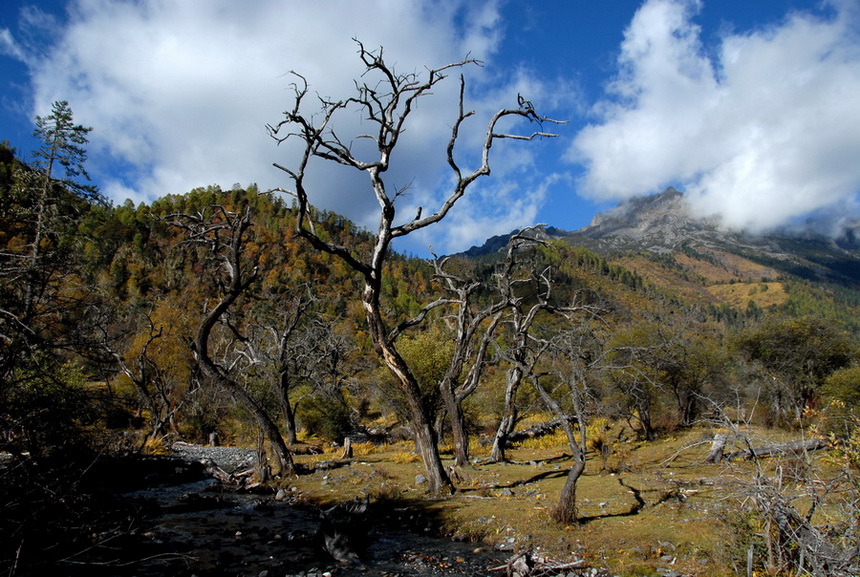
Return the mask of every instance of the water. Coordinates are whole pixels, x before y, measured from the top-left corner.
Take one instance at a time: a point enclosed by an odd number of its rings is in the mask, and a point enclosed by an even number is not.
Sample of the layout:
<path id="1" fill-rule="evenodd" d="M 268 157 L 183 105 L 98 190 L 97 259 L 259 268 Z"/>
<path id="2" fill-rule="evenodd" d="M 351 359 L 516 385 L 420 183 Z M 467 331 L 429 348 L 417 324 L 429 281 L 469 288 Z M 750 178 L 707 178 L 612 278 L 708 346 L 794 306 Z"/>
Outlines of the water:
<path id="1" fill-rule="evenodd" d="M 355 530 L 365 538 L 365 546 L 358 550 L 360 565 L 344 566 L 325 553 L 316 534 L 320 524 L 319 511 L 312 507 L 303 507 L 277 501 L 270 495 L 239 494 L 222 491 L 213 480 L 149 488 L 125 495 L 139 507 L 141 518 L 131 534 L 124 537 L 121 551 L 99 550 L 97 558 L 113 567 L 113 575 L 133 575 L 141 577 L 168 575 L 281 577 L 290 576 L 357 575 L 372 576 L 505 575 L 491 568 L 503 566 L 510 553 L 487 551 L 474 545 L 426 536 L 425 526 L 413 522 L 422 515 L 412 510 L 371 505 L 368 515 Z"/>

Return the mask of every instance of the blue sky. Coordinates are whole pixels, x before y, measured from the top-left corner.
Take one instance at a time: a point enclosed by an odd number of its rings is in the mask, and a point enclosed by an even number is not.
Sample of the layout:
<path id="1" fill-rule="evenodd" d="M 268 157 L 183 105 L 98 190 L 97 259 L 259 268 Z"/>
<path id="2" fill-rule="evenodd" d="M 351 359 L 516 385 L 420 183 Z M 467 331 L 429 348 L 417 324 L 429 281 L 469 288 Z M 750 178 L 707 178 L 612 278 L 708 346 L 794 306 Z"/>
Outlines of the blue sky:
<path id="1" fill-rule="evenodd" d="M 256 183 L 263 189 L 290 185 L 272 163 L 291 164 L 296 151 L 269 140 L 264 125 L 278 122 L 290 102 L 291 69 L 305 75 L 313 90 L 330 97 L 346 97 L 360 68 L 353 37 L 372 47 L 384 46 L 387 61 L 403 73 L 444 65 L 470 55 L 485 64 L 464 70 L 468 84 L 467 106 L 477 111 L 458 148 L 466 165 L 492 111 L 515 105 L 518 93 L 531 100 L 541 114 L 570 122 L 555 128 L 559 138 L 536 143 L 508 142 L 493 148 L 493 175 L 473 188 L 443 223 L 398 245 L 423 257 L 429 244 L 439 253 L 464 250 L 490 236 L 540 222 L 571 230 L 587 225 L 593 215 L 627 198 L 656 193 L 671 185 L 684 191 L 698 213 L 720 218 L 726 227 L 759 232 L 813 218 L 835 230 L 860 214 L 860 4 L 855 0 L 648 0 L 368 1 L 102 0 L 41 1 L 5 0 L 0 16 L 0 139 L 7 139 L 26 158 L 35 115 L 48 113 L 52 100 L 68 100 L 79 122 L 91 127 L 89 170 L 97 185 L 117 204 L 129 197 L 138 202 L 215 183 L 223 188 Z M 388 178 L 391 189 L 409 186 L 398 213 L 409 219 L 420 204 L 426 212 L 442 201 L 451 183 L 443 155 L 455 109 L 456 78 L 451 78 L 421 105 Z M 310 173 L 314 202 L 372 228 L 375 204 L 363 175 L 317 166 Z M 354 115 L 340 120 L 339 134 L 362 134 L 361 120 Z"/>

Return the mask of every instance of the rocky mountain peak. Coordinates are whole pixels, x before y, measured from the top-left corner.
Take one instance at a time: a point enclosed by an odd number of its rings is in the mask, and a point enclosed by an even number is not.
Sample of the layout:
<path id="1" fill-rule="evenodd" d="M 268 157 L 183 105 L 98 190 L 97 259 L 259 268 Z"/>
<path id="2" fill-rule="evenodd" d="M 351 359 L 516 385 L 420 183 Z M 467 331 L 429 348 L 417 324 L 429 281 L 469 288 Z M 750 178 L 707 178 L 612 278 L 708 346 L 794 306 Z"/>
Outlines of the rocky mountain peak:
<path id="1" fill-rule="evenodd" d="M 717 220 L 698 217 L 692 211 L 683 193 L 671 187 L 658 194 L 626 200 L 616 207 L 595 216 L 589 225 L 576 231 L 570 232 L 549 226 L 532 231 L 535 236 L 544 240 L 557 239 L 606 255 L 645 251 L 660 254 L 669 254 L 683 251 L 706 254 L 712 260 L 723 254 L 738 255 L 807 279 L 817 279 L 860 286 L 860 222 L 843 223 L 840 235 L 825 235 L 815 232 L 818 227 L 810 225 L 801 230 L 784 230 L 765 235 L 754 235 L 722 229 Z M 471 258 L 503 251 L 511 235 L 502 235 L 488 240 L 483 246 L 473 247 L 464 253 Z"/>
<path id="2" fill-rule="evenodd" d="M 601 244 L 606 244 L 601 248 L 620 250 L 633 248 L 648 250 L 654 252 L 668 252 L 676 250 L 686 243 L 694 239 L 701 239 L 702 232 L 707 231 L 709 236 L 719 233 L 716 221 L 694 217 L 682 192 L 671 187 L 659 194 L 631 199 L 608 211 L 596 215 L 588 226 L 573 233 L 579 237 L 586 237 Z"/>

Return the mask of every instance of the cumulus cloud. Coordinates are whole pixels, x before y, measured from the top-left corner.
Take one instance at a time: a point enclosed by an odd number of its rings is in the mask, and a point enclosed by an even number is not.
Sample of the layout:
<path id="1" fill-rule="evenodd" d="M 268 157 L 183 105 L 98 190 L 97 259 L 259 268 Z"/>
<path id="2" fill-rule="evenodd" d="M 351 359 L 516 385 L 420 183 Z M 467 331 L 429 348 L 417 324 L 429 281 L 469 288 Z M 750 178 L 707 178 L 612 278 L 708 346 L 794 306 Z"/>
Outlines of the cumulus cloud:
<path id="1" fill-rule="evenodd" d="M 580 190 L 596 199 L 622 199 L 655 192 L 671 184 L 685 189 L 695 209 L 702 215 L 719 215 L 728 227 L 759 232 L 788 223 L 811 213 L 842 212 L 848 207 L 856 212 L 856 197 L 860 184 L 860 106 L 860 48 L 857 11 L 847 1 L 832 5 L 827 16 L 798 12 L 789 14 L 783 21 L 763 29 L 725 34 L 716 46 L 704 46 L 700 29 L 693 21 L 702 3 L 682 0 L 649 0 L 638 10 L 625 33 L 618 60 L 619 72 L 607 87 L 606 98 L 594 107 L 597 121 L 580 131 L 569 152 L 569 158 L 586 166 Z"/>
<path id="2" fill-rule="evenodd" d="M 224 0 L 200 2 L 93 0 L 74 0 L 68 7 L 69 21 L 51 33 L 52 40 L 47 46 L 16 39 L 6 30 L 0 39 L 3 49 L 31 67 L 36 114 L 44 114 L 54 99 L 68 100 L 79 122 L 96 128 L 91 134 L 91 172 L 100 176 L 102 192 L 115 200 L 150 200 L 168 193 L 184 193 L 198 186 L 258 183 L 262 189 L 290 185 L 287 177 L 272 167 L 272 161 L 290 165 L 293 150 L 289 142 L 277 148 L 264 127 L 278 122 L 292 102 L 292 70 L 301 73 L 309 81 L 311 93 L 334 98 L 349 97 L 362 70 L 353 38 L 361 40 L 369 49 L 384 45 L 386 60 L 401 72 L 423 72 L 426 66 L 439 66 L 470 57 L 491 60 L 501 38 L 496 2 L 407 2 L 334 0 L 330 2 L 263 0 L 247 3 Z M 424 199 L 425 210 L 442 195 L 440 171 L 445 169 L 445 147 L 456 110 L 457 74 L 421 103 L 397 154 L 395 168 L 389 175 L 391 189 L 410 186 L 413 197 Z M 372 226 L 375 203 L 362 175 L 313 167 L 309 173 L 318 206 L 344 214 L 364 225 Z M 468 71 L 479 111 L 483 109 L 481 91 L 486 71 L 474 66 Z M 357 114 L 341 117 L 339 135 L 366 133 Z M 38 11 L 29 10 L 21 14 L 21 30 L 38 25 Z M 532 213 L 541 199 L 537 193 L 523 200 Z M 516 100 L 516 86 L 512 82 L 505 92 Z M 514 166 L 530 162 L 527 157 L 512 160 Z M 452 239 L 465 234 L 448 227 Z M 503 232 L 498 222 L 489 233 Z"/>

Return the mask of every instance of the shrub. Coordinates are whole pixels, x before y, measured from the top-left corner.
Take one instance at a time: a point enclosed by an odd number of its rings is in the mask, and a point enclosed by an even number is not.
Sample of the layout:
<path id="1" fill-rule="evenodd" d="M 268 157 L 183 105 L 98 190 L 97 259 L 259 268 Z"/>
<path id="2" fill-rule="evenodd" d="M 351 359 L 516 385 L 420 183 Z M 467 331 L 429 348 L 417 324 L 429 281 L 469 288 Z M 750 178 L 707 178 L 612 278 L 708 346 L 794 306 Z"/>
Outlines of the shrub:
<path id="1" fill-rule="evenodd" d="M 334 396 L 318 394 L 310 397 L 301 404 L 297 419 L 308 434 L 340 443 L 352 428 L 349 408 L 343 399 Z"/>

